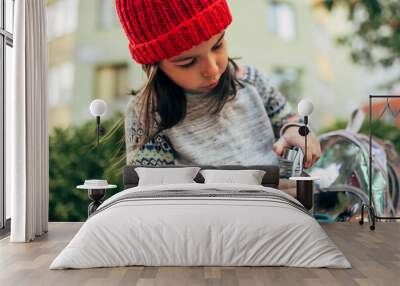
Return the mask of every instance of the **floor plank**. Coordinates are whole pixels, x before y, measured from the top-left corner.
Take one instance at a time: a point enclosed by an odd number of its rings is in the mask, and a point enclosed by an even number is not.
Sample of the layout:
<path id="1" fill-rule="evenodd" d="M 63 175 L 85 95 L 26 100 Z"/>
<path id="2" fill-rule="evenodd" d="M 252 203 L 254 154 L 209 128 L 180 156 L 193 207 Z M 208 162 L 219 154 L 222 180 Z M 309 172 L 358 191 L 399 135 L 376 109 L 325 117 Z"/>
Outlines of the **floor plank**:
<path id="1" fill-rule="evenodd" d="M 367 286 L 374 285 L 395 286 L 399 285 L 397 273 L 400 273 L 400 223 L 378 223 L 375 231 L 370 231 L 367 225 L 361 226 L 357 224 L 343 223 L 321 224 L 329 236 L 343 252 L 352 264 L 353 269 L 315 269 L 280 267 L 145 267 L 141 266 L 77 270 L 65 270 L 49 271 L 48 267 L 57 254 L 64 248 L 78 230 L 83 223 L 60 223 L 49 223 L 49 233 L 30 243 L 10 243 L 8 238 L 0 239 L 0 285 L 4 286 L 31 285 L 67 285 L 125 285 L 148 286 L 178 286 L 182 285 L 207 286 L 223 285 L 236 286 L 295 285 L 332 285 Z"/>

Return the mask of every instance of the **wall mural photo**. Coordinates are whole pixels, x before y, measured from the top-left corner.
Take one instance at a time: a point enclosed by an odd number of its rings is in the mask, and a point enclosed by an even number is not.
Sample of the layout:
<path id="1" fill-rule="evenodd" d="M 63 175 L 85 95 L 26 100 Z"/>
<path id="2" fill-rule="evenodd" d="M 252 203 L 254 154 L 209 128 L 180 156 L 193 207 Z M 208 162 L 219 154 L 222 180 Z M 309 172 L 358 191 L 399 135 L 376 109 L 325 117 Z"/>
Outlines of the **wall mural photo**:
<path id="1" fill-rule="evenodd" d="M 343 1 L 304 0 L 300 1 L 247 1 L 203 0 L 194 5 L 177 5 L 178 1 L 164 1 L 166 6 L 152 5 L 150 0 L 134 8 L 121 0 L 47 0 L 49 61 L 49 93 L 50 199 L 49 211 L 50 221 L 86 221 L 89 199 L 86 190 L 75 188 L 89 179 L 104 179 L 118 188 L 107 190 L 105 199 L 124 189 L 123 170 L 126 165 L 155 166 L 213 166 L 236 165 L 247 166 L 280 165 L 280 189 L 294 197 L 297 183 L 288 177 L 306 174 L 319 178 L 314 184 L 314 217 L 325 222 L 360 220 L 362 211 L 368 217 L 364 204 L 368 204 L 370 187 L 376 214 L 382 216 L 400 216 L 399 194 L 400 176 L 400 98 L 376 99 L 371 106 L 372 119 L 369 123 L 369 94 L 400 94 L 399 59 L 400 26 L 393 16 L 400 8 L 398 1 L 363 1 L 353 5 Z M 88 107 L 95 98 L 104 101 L 108 108 L 97 119 Z M 369 182 L 369 130 L 372 134 L 373 163 L 372 167 L 373 181 Z M 302 108 L 300 102 L 309 104 Z"/>

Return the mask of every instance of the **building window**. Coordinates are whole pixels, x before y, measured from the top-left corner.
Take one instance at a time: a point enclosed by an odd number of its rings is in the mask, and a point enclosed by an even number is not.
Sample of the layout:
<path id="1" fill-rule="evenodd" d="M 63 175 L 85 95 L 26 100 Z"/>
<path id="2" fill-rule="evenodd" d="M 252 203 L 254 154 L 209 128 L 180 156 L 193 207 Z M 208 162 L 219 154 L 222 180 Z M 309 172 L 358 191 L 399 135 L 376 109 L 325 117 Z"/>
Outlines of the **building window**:
<path id="1" fill-rule="evenodd" d="M 11 210 L 10 193 L 6 191 L 5 184 L 5 175 L 6 167 L 5 156 L 6 152 L 5 147 L 5 134 L 6 122 L 5 124 L 6 98 L 10 98 L 11 88 L 13 59 L 12 55 L 13 41 L 13 31 L 14 9 L 14 0 L 0 0 L 0 57 L 1 61 L 0 76 L 0 96 L 1 94 L 0 104 L 0 183 L 0 237 L 5 231 L 9 232 L 9 223 L 6 223 L 11 216 Z"/>
<path id="2" fill-rule="evenodd" d="M 111 102 L 115 99 L 124 98 L 129 93 L 128 70 L 128 66 L 127 62 L 122 64 L 117 64 L 105 66 L 101 66 L 97 68 L 96 73 L 96 86 L 95 90 L 96 94 L 96 98 L 100 98 L 105 100 Z"/>
<path id="3" fill-rule="evenodd" d="M 100 0 L 99 23 L 101 29 L 109 29 L 114 27 L 118 27 L 118 22 L 119 22 L 117 14 L 115 7 L 115 0 Z"/>
<path id="4" fill-rule="evenodd" d="M 78 18 L 78 10 L 79 0 L 58 0 L 52 4 L 48 5 L 46 11 L 49 25 L 47 25 L 48 31 L 48 40 L 50 41 L 68 34 L 72 33 L 77 30 Z"/>
<path id="5" fill-rule="evenodd" d="M 48 80 L 48 84 L 49 94 L 48 101 L 49 107 L 57 107 L 67 105 L 71 103 L 73 95 L 74 79 L 74 65 L 71 63 L 65 63 L 60 65 L 49 68 Z"/>
<path id="6" fill-rule="evenodd" d="M 270 1 L 267 7 L 267 25 L 268 31 L 274 34 L 283 40 L 288 41 L 293 40 L 296 36 L 296 32 L 295 17 L 294 10 L 292 5 L 284 2 Z"/>

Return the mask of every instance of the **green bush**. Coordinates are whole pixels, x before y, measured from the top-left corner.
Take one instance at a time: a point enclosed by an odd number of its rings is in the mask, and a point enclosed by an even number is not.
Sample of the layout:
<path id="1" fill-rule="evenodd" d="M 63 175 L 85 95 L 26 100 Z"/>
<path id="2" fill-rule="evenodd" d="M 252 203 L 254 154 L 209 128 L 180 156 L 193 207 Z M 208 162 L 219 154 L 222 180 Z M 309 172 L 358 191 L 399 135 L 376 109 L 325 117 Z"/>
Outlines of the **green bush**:
<path id="1" fill-rule="evenodd" d="M 337 42 L 345 47 L 349 48 L 350 55 L 353 62 L 363 65 L 368 68 L 381 68 L 389 70 L 394 67 L 398 66 L 400 62 L 400 21 L 399 17 L 400 5 L 400 1 L 396 0 L 358 0 L 354 1 L 344 0 L 322 0 L 318 1 L 314 1 L 316 7 L 324 7 L 333 13 L 339 11 L 347 11 L 347 18 L 352 24 L 351 29 L 343 34 L 338 35 Z M 400 82 L 400 74 L 398 73 L 392 76 L 388 72 L 385 81 L 381 84 L 380 89 L 394 89 L 396 85 Z"/>
<path id="2" fill-rule="evenodd" d="M 334 123 L 327 127 L 321 129 L 316 133 L 319 135 L 330 132 L 338 130 L 345 129 L 347 125 L 347 121 L 343 119 L 337 119 Z"/>
<path id="3" fill-rule="evenodd" d="M 123 123 L 123 114 L 118 114 L 102 123 L 107 132 L 100 142 L 98 155 L 96 148 L 96 125 L 94 119 L 80 126 L 72 126 L 65 129 L 55 128 L 49 138 L 49 221 L 84 221 L 87 217 L 87 207 L 90 201 L 87 195 L 87 191 L 75 189 L 77 185 L 83 184 L 85 179 L 107 179 L 110 184 L 116 184 L 118 188 L 107 191 L 106 197 L 108 197 L 122 189 L 122 169 L 125 163 L 125 149 Z"/>
<path id="4" fill-rule="evenodd" d="M 400 153 L 400 129 L 394 125 L 393 124 L 389 124 L 381 120 L 373 120 L 371 125 L 372 135 L 378 138 L 383 139 L 389 141 L 393 143 L 395 147 L 397 152 Z M 369 134 L 369 126 L 367 122 L 364 122 L 364 123 L 361 129 L 361 133 L 368 134 Z"/>

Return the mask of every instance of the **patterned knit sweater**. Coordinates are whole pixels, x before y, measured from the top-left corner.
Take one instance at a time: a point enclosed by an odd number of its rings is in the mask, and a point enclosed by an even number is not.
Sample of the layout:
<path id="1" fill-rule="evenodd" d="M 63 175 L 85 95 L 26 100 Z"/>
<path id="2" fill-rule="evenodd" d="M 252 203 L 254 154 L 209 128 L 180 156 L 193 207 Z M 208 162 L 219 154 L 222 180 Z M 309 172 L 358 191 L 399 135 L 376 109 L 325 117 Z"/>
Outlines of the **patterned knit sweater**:
<path id="1" fill-rule="evenodd" d="M 187 94 L 187 114 L 183 121 L 173 127 L 163 131 L 157 135 L 149 142 L 139 149 L 137 143 L 144 130 L 138 125 L 136 97 L 132 98 L 128 106 L 125 118 L 125 134 L 127 158 L 127 164 L 132 165 L 158 166 L 167 165 L 258 165 L 277 164 L 277 157 L 272 148 L 273 143 L 278 139 L 280 130 L 287 123 L 300 121 L 299 116 L 295 115 L 286 100 L 277 89 L 272 86 L 269 79 L 253 66 L 240 67 L 243 72 L 238 78 L 245 87 L 239 89 L 235 98 L 227 102 L 219 113 L 214 115 L 204 112 L 208 102 L 202 94 Z"/>

